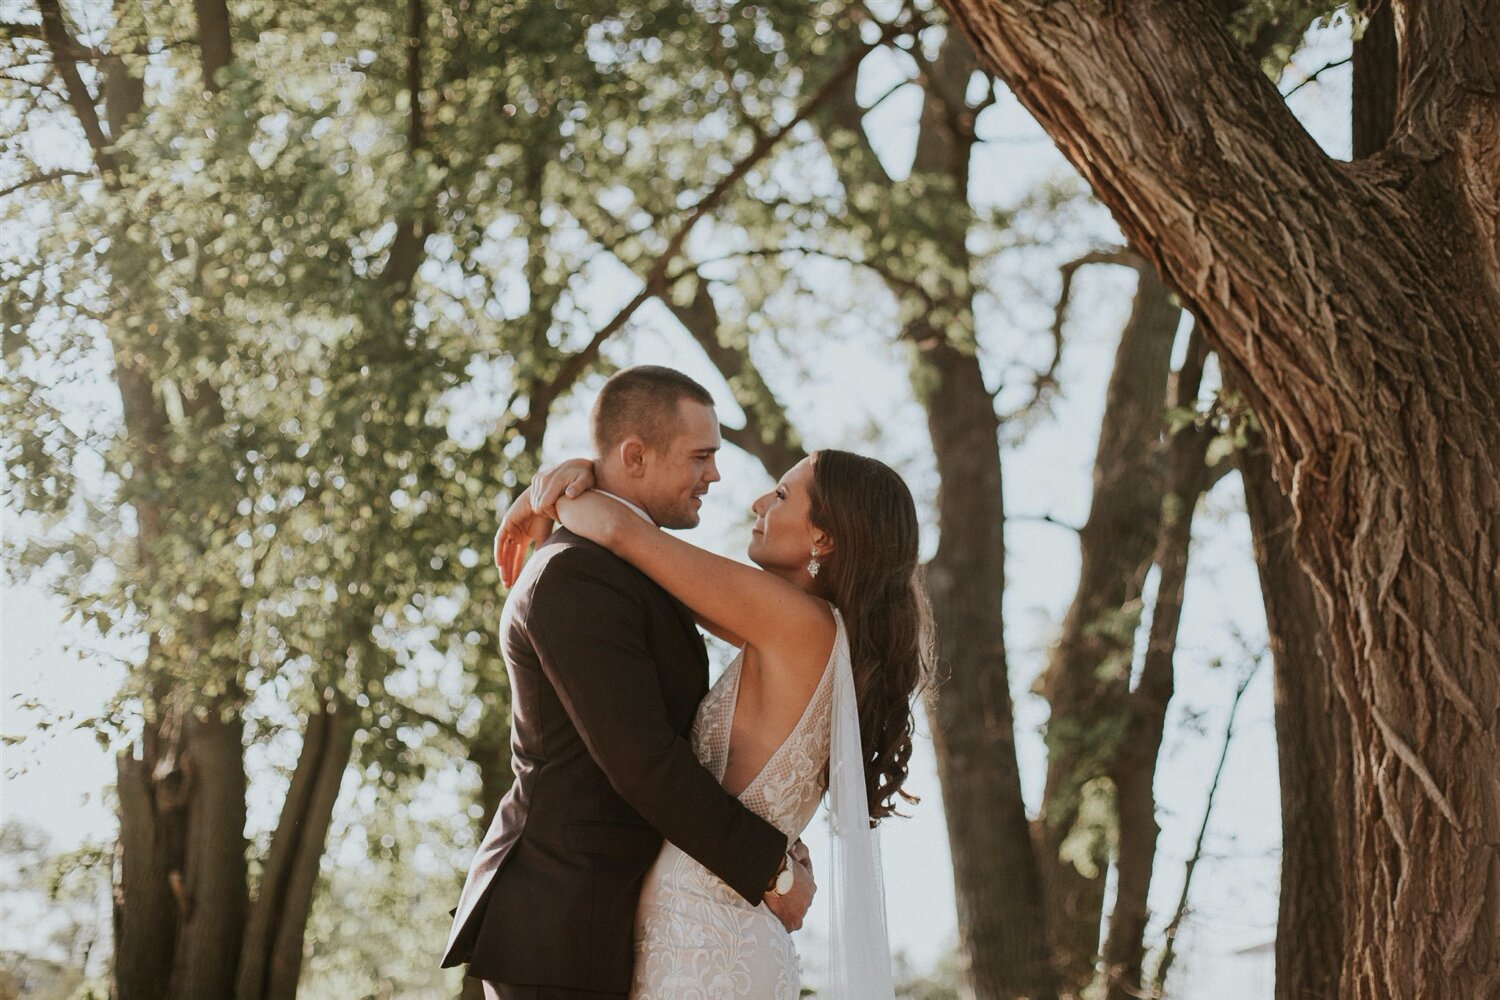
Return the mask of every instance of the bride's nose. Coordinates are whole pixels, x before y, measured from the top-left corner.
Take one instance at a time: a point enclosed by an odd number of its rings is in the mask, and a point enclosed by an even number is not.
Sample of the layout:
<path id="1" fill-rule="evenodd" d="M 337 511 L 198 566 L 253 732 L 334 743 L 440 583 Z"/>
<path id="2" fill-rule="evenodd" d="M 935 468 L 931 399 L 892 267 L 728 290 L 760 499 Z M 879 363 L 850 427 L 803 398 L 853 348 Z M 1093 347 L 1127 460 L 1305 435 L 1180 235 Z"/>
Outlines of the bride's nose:
<path id="1" fill-rule="evenodd" d="M 762 509 L 767 495 L 760 495 L 750 506 L 752 513 L 759 517 L 762 513 Z"/>

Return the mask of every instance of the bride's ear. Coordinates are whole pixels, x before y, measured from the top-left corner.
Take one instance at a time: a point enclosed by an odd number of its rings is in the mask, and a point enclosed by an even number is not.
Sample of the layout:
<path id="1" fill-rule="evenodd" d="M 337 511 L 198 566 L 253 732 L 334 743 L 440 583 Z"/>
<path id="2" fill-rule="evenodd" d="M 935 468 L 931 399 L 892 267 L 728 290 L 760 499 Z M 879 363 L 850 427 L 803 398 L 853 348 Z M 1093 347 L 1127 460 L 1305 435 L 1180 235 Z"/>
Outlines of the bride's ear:
<path id="1" fill-rule="evenodd" d="M 832 553 L 836 547 L 834 539 L 825 532 L 818 528 L 814 527 L 812 535 L 812 544 L 819 554 L 825 556 Z"/>

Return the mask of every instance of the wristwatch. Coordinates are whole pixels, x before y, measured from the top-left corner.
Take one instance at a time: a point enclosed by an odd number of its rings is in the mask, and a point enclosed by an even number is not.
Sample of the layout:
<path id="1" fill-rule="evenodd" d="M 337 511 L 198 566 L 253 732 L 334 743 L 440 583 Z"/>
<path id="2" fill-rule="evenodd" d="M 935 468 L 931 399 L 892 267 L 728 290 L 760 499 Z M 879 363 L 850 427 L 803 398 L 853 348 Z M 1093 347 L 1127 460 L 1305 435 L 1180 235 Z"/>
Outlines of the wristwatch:
<path id="1" fill-rule="evenodd" d="M 790 892 L 795 884 L 795 872 L 792 867 L 790 853 L 783 855 L 779 869 L 774 877 L 769 891 L 771 895 L 781 896 Z"/>

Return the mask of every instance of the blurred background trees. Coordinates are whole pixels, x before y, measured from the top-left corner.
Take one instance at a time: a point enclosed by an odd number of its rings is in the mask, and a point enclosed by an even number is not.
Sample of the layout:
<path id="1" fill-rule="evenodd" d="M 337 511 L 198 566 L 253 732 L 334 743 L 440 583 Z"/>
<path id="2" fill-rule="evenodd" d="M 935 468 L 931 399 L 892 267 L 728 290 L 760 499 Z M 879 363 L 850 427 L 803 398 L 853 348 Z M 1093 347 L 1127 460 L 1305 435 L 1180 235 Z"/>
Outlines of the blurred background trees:
<path id="1" fill-rule="evenodd" d="M 6 39 L 0 274 L 8 572 L 52 588 L 88 632 L 124 650 L 124 683 L 90 724 L 118 756 L 112 906 L 106 972 L 93 974 L 117 997 L 453 996 L 462 986 L 434 966 L 462 869 L 509 781 L 507 693 L 495 635 L 502 597 L 487 551 L 499 507 L 544 461 L 581 448 L 577 417 L 608 370 L 634 360 L 671 361 L 712 381 L 743 476 L 774 475 L 824 443 L 874 452 L 906 472 L 927 513 L 928 580 L 941 630 L 941 683 L 926 704 L 953 864 L 958 950 L 939 970 L 908 969 L 905 996 L 1141 996 L 1160 986 L 1169 919 L 1151 888 L 1161 874 L 1158 769 L 1173 726 L 1194 722 L 1173 700 L 1195 527 L 1210 495 L 1246 496 L 1275 658 L 1286 842 L 1278 964 L 1287 991 L 1338 982 L 1340 910 L 1347 732 L 1320 726 L 1333 704 L 1311 590 L 1285 543 L 1292 513 L 1271 475 L 1263 428 L 1209 346 L 1215 342 L 1073 177 L 1004 131 L 1027 118 L 939 6 L 923 2 L 549 4 L 498 0 L 330 0 L 300 7 L 229 0 L 165 3 L 29 0 L 0 5 Z M 1228 32 L 1247 62 L 1280 81 L 1310 32 L 1365 30 L 1340 4 L 1205 4 L 1204 32 Z M 1004 475 L 1027 440 L 1081 406 L 1099 431 L 1067 459 L 1093 493 L 1058 510 L 1009 509 L 1029 489 Z M 1076 540 L 1078 571 L 1043 638 L 1018 647 L 1016 552 L 1032 528 Z M 1374 134 L 1393 69 L 1373 43 L 1360 42 L 1355 137 Z M 1077 340 L 1094 341 L 1093 401 L 1064 381 Z M 41 842 L 17 829 L 14 851 L 39 859 Z M 96 849 L 81 879 L 105 872 Z"/>

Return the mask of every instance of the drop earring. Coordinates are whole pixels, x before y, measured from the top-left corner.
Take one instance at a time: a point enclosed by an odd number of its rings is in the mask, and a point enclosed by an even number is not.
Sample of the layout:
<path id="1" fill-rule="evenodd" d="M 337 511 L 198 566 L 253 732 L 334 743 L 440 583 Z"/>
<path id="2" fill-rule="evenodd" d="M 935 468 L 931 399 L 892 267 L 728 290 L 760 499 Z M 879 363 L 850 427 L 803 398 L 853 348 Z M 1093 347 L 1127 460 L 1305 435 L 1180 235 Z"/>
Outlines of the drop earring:
<path id="1" fill-rule="evenodd" d="M 811 558 L 807 566 L 807 570 L 810 576 L 815 578 L 819 573 L 821 566 L 818 557 L 818 552 L 815 548 L 811 550 Z"/>

